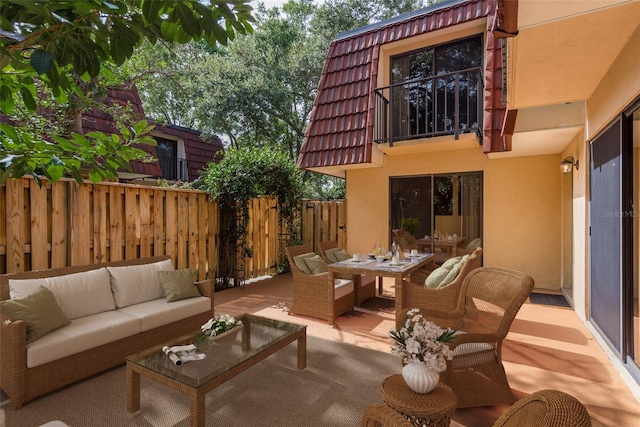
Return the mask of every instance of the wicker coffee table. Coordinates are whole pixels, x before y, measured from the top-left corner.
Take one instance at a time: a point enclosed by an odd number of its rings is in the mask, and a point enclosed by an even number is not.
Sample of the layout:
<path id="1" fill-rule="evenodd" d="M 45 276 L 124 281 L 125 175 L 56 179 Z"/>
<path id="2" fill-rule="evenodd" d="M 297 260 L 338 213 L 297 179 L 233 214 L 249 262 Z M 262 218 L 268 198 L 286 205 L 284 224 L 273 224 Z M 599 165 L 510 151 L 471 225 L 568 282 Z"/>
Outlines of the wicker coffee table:
<path id="1" fill-rule="evenodd" d="M 196 341 L 199 331 L 181 337 L 146 350 L 128 357 L 126 361 L 126 378 L 127 388 L 126 409 L 128 413 L 134 414 L 140 411 L 140 374 L 188 395 L 190 399 L 190 426 L 205 426 L 205 394 L 240 373 L 291 343 L 297 340 L 297 366 L 301 369 L 306 368 L 306 326 L 293 324 L 251 315 L 238 316 L 243 324 L 242 332 L 230 343 L 217 344 L 209 340 Z M 192 343 L 207 355 L 206 359 L 194 361 L 178 366 L 174 365 L 160 349 L 165 345 L 169 346 Z"/>
<path id="2" fill-rule="evenodd" d="M 428 426 L 449 427 L 451 417 L 456 408 L 457 402 L 455 394 L 450 387 L 440 382 L 435 389 L 426 394 L 420 394 L 416 393 L 409 388 L 400 374 L 386 378 L 383 382 L 381 388 L 381 392 L 383 399 L 388 406 L 402 414 L 415 426 Z"/>

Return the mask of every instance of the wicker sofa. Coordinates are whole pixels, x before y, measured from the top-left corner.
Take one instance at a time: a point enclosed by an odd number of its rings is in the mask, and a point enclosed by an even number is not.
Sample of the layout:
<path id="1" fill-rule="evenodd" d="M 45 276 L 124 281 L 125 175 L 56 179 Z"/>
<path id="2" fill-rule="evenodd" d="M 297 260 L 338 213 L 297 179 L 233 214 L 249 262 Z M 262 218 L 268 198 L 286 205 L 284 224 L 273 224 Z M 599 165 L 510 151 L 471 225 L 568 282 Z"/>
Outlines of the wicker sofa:
<path id="1" fill-rule="evenodd" d="M 0 387 L 10 398 L 14 409 L 18 409 L 32 399 L 124 363 L 127 356 L 149 347 L 197 329 L 214 315 L 214 282 L 211 280 L 195 283 L 198 290 L 193 297 L 170 302 L 164 296 L 157 270 L 174 270 L 170 256 L 148 258 L 3 275 L 0 276 L 0 300 L 5 301 L 16 297 L 16 288 L 47 282 L 43 286 L 52 292 L 61 309 L 70 320 L 68 324 L 50 332 L 34 341 L 27 342 L 28 330 L 26 321 L 12 321 L 0 312 Z M 149 297 L 149 288 L 156 294 Z M 78 304 L 83 298 L 87 303 Z"/>

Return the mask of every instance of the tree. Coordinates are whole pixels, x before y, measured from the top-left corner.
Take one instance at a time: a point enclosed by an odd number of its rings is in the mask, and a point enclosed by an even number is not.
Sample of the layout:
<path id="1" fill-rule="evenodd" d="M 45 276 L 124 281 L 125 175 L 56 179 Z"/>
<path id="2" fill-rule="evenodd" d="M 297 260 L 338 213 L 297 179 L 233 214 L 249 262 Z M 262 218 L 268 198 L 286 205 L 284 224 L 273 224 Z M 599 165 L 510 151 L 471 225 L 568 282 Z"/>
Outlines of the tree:
<path id="1" fill-rule="evenodd" d="M 0 9 L 0 109 L 7 116 L 17 109 L 45 114 L 48 101 L 51 97 L 72 116 L 78 117 L 89 86 L 99 85 L 114 75 L 108 71 L 123 64 L 144 41 L 182 44 L 201 40 L 212 46 L 226 44 L 237 35 L 253 32 L 251 10 L 247 0 L 213 0 L 207 4 L 198 0 L 3 0 Z M 135 125 L 121 127 L 121 134 L 108 136 L 97 132 L 81 135 L 77 131 L 54 137 L 55 143 L 44 138 L 38 127 L 0 125 L 0 184 L 10 176 L 44 173 L 49 179 L 57 180 L 66 172 L 81 180 L 81 168 L 87 168 L 93 181 L 115 176 L 118 167 L 127 167 L 130 160 L 142 157 L 145 153 L 134 147 L 134 143 L 152 143 L 152 138 L 144 136 L 151 128 L 142 120 Z"/>

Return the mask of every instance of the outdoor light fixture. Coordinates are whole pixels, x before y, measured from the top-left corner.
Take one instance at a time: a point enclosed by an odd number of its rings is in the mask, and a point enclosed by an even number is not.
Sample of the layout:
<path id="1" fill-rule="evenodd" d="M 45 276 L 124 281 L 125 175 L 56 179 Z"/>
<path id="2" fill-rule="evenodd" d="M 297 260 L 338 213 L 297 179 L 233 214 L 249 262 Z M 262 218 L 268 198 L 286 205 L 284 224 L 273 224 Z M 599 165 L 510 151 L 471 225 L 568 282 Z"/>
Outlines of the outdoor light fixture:
<path id="1" fill-rule="evenodd" d="M 571 169 L 575 166 L 576 170 L 580 169 L 579 168 L 579 161 L 574 159 L 574 158 L 570 156 L 566 158 L 560 163 L 561 170 L 563 174 L 568 174 L 573 170 Z"/>

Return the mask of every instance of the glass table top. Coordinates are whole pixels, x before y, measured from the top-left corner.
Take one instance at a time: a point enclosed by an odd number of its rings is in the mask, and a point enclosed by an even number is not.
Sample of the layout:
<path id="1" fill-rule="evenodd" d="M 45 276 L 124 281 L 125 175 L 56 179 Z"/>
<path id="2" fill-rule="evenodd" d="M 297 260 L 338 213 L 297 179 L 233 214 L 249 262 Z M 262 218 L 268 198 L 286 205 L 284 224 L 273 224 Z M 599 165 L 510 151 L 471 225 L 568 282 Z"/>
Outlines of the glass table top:
<path id="1" fill-rule="evenodd" d="M 298 333 L 306 329 L 306 326 L 246 314 L 237 317 L 244 325 L 233 341 L 217 343 L 213 340 L 199 338 L 201 331 L 195 331 L 182 337 L 129 356 L 126 360 L 188 385 L 195 387 L 206 383 L 245 362 L 250 362 L 251 358 L 268 348 L 276 345 Z M 206 359 L 191 361 L 178 366 L 173 364 L 168 357 L 161 350 L 164 345 L 172 345 L 193 344 L 201 351 L 207 355 Z"/>

